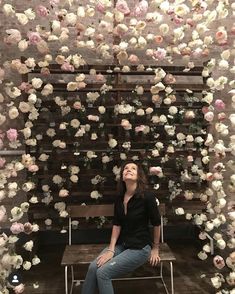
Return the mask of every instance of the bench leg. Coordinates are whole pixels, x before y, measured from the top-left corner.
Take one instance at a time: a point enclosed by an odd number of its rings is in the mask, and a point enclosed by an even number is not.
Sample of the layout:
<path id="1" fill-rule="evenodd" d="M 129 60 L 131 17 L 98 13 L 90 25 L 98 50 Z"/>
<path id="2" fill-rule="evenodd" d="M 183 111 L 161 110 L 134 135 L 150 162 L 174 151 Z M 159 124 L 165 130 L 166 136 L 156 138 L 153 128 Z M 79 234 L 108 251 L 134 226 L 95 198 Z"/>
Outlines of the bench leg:
<path id="1" fill-rule="evenodd" d="M 65 294 L 68 294 L 68 266 L 65 266 Z"/>
<path id="2" fill-rule="evenodd" d="M 170 262 L 170 267 L 171 281 L 171 294 L 174 294 L 174 286 L 173 271 L 173 264 L 174 263 Z"/>
<path id="3" fill-rule="evenodd" d="M 174 287 L 173 272 L 173 263 L 171 262 L 169 262 L 170 266 L 170 270 L 171 284 L 171 294 L 174 294 Z M 163 277 L 163 262 L 161 262 L 160 265 L 160 276 L 159 276 L 161 279 L 164 287 L 167 294 L 169 294 L 169 292 Z"/>
<path id="4" fill-rule="evenodd" d="M 71 267 L 71 283 L 70 294 L 72 294 L 73 290 L 74 282 L 75 282 L 74 277 L 74 269 L 72 265 Z"/>

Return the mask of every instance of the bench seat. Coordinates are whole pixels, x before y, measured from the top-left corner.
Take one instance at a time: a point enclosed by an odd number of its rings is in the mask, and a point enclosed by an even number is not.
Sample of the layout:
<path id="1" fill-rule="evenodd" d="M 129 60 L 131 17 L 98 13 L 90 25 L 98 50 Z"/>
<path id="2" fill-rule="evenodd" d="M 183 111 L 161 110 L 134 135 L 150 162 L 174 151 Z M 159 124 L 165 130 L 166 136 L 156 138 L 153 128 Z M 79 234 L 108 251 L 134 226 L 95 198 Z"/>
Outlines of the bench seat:
<path id="1" fill-rule="evenodd" d="M 104 248 L 108 246 L 108 244 L 83 244 L 81 245 L 66 245 L 66 246 L 62 259 L 61 265 L 66 266 L 73 265 L 86 264 L 90 264 L 98 255 Z M 161 261 L 175 261 L 176 259 L 169 246 L 165 243 L 160 243 L 160 245 L 159 249 Z"/>

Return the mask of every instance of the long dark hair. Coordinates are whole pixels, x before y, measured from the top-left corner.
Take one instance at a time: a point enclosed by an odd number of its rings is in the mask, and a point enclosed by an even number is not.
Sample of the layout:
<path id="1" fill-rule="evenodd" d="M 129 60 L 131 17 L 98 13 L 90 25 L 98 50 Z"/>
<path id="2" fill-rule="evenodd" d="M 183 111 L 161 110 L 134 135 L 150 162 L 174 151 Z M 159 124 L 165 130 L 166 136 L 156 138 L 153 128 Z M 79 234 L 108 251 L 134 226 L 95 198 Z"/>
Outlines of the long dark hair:
<path id="1" fill-rule="evenodd" d="M 126 183 L 124 182 L 122 177 L 125 166 L 130 163 L 134 163 L 137 167 L 137 185 L 135 193 L 137 196 L 138 197 L 144 197 L 144 193 L 146 190 L 148 185 L 147 180 L 147 178 L 143 169 L 142 165 L 138 162 L 132 161 L 134 160 L 128 160 L 130 161 L 125 161 L 121 166 L 119 183 L 118 184 L 119 191 L 120 197 L 124 197 L 124 195 L 126 191 Z"/>

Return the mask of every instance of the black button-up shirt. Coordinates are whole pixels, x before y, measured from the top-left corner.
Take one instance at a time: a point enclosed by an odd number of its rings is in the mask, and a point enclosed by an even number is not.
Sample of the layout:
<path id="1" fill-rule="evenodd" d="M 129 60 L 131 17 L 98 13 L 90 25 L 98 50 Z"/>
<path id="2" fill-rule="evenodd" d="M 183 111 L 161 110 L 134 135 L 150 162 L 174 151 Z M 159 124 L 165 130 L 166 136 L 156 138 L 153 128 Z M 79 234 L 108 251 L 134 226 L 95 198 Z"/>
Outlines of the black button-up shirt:
<path id="1" fill-rule="evenodd" d="M 149 228 L 149 220 L 153 226 L 159 226 L 161 222 L 158 207 L 158 201 L 155 196 L 153 192 L 149 191 L 144 192 L 144 197 L 140 197 L 139 195 L 135 194 L 131 197 L 127 204 L 127 213 L 125 216 L 124 208 L 123 197 L 119 196 L 116 200 L 114 208 L 114 212 L 113 225 L 121 226 L 121 232 L 117 244 L 123 244 L 125 248 L 133 248 L 140 249 L 147 245 L 147 244 L 151 245 L 152 240 Z"/>

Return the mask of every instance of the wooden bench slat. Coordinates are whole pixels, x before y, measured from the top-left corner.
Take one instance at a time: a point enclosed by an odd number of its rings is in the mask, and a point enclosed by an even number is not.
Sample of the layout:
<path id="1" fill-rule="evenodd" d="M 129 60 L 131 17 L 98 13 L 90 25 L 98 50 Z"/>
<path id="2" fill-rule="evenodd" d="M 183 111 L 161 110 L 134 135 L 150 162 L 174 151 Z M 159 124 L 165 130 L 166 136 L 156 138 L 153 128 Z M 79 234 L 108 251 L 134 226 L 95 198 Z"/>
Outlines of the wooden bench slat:
<path id="1" fill-rule="evenodd" d="M 111 216 L 109 217 L 113 216 L 114 212 L 114 205 L 112 204 L 105 204 L 101 205 L 79 205 L 81 206 L 75 205 L 70 205 L 67 207 L 67 211 L 68 211 L 70 217 L 72 218 L 81 217 L 79 218 L 88 217 L 95 217 L 104 216 L 106 217 Z M 161 215 L 165 215 L 165 204 L 160 204 L 158 207 L 159 211 Z"/>
<path id="2" fill-rule="evenodd" d="M 108 244 L 86 244 L 88 245 L 83 244 L 81 245 L 67 245 L 65 249 L 61 264 L 62 266 L 71 265 L 88 264 L 90 263 L 97 257 L 104 248 L 108 246 Z M 175 261 L 176 259 L 174 255 L 169 247 L 166 243 L 160 243 L 160 247 L 159 249 L 161 261 Z"/>

